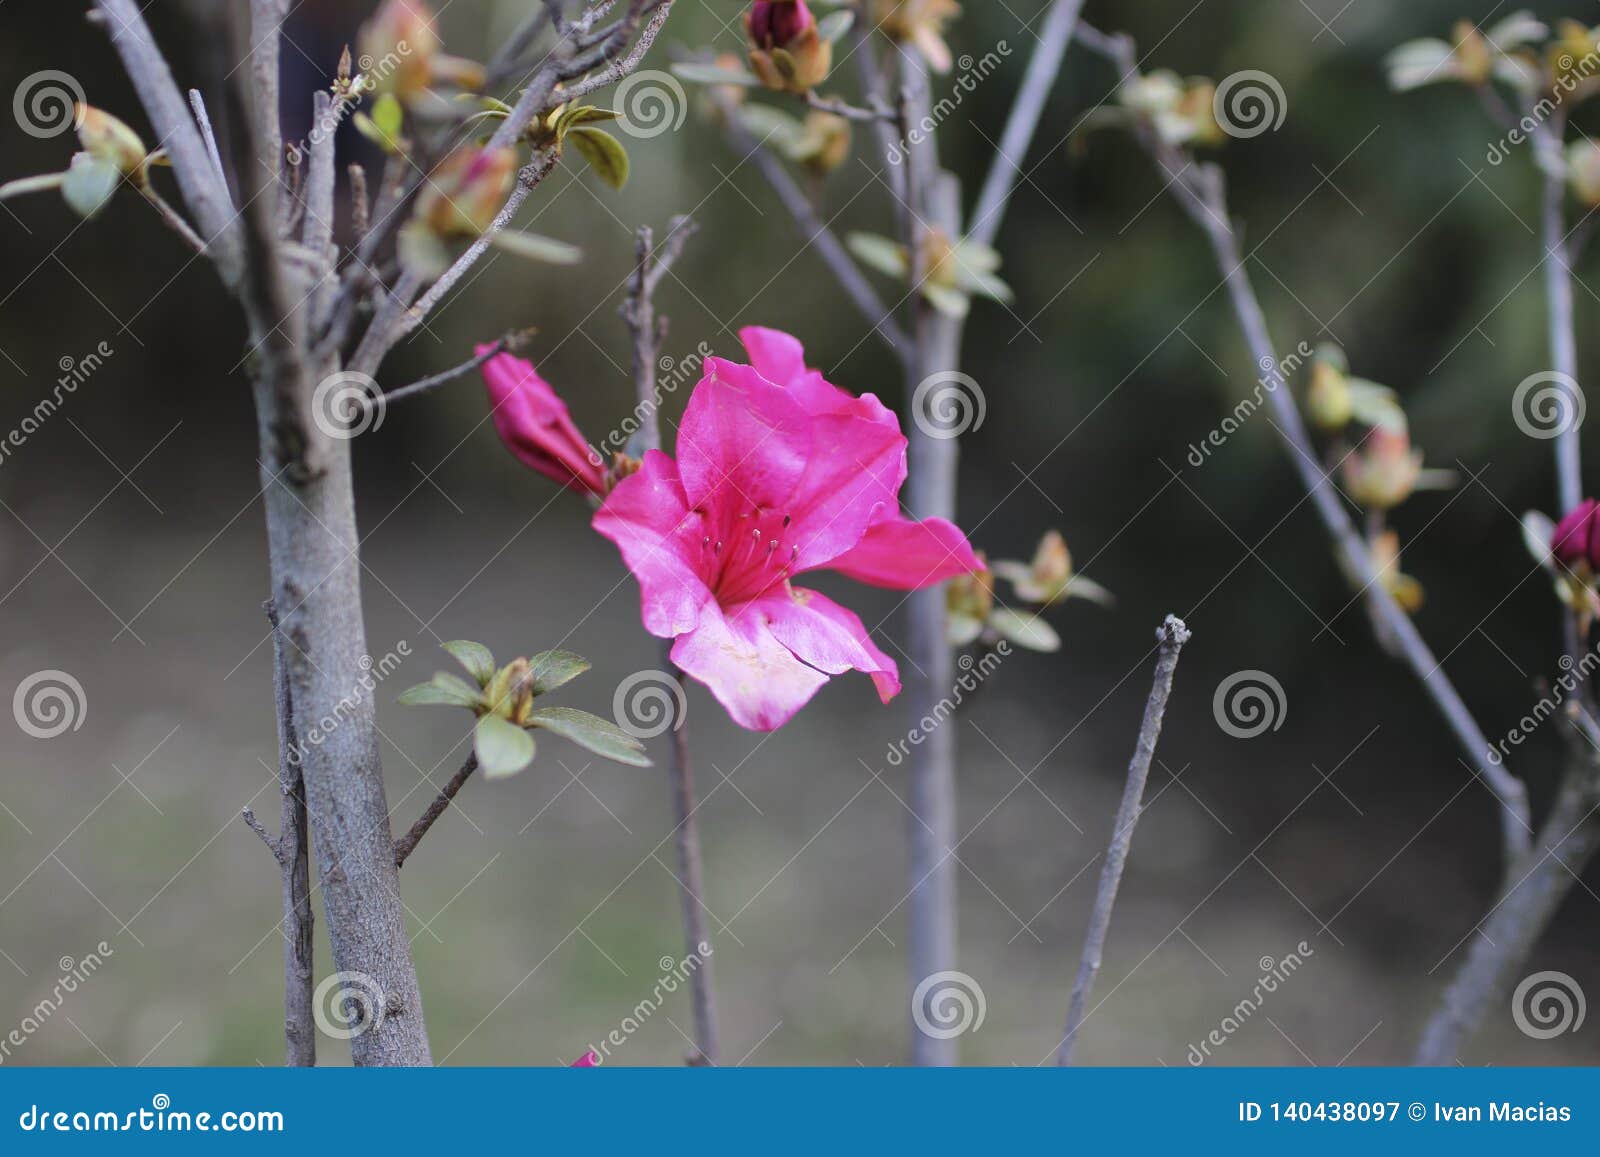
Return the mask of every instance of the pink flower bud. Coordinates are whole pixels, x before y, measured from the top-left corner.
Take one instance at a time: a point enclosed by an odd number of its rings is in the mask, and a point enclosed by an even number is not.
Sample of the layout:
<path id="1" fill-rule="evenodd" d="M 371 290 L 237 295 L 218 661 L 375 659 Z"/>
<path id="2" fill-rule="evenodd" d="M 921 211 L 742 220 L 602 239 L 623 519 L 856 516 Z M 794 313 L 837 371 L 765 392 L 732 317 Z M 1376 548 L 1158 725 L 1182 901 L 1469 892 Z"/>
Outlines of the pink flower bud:
<path id="1" fill-rule="evenodd" d="M 414 213 L 437 237 L 477 237 L 493 222 L 509 193 L 517 167 L 517 151 L 512 147 L 482 148 L 463 146 L 450 154 L 432 171 L 418 195 Z"/>
<path id="2" fill-rule="evenodd" d="M 1552 534 L 1551 552 L 1560 564 L 1570 569 L 1586 564 L 1592 571 L 1600 571 L 1600 503 L 1593 499 L 1586 499 L 1559 521 Z"/>
<path id="3" fill-rule="evenodd" d="M 602 497 L 606 494 L 606 482 L 601 458 L 592 450 L 572 420 L 567 407 L 529 361 L 502 352 L 488 360 L 481 368 L 491 402 L 493 421 L 504 444 L 523 464 L 568 488 Z M 491 347 L 481 344 L 476 351 L 480 356 Z"/>
<path id="4" fill-rule="evenodd" d="M 807 31 L 815 27 L 815 19 L 804 0 L 758 0 L 751 7 L 748 17 L 748 29 L 751 40 L 760 48 L 785 48 Z"/>

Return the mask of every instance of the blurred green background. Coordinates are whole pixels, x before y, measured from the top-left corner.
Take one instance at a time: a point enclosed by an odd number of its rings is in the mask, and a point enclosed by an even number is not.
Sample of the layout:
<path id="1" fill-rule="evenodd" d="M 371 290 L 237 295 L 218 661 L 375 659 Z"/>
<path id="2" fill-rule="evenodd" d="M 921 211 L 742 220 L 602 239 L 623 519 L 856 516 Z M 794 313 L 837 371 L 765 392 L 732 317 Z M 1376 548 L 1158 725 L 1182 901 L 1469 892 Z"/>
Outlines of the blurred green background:
<path id="1" fill-rule="evenodd" d="M 1212 1064 L 1402 1062 L 1496 886 L 1497 814 L 1411 677 L 1378 651 L 1266 419 L 1258 416 L 1198 469 L 1184 459 L 1255 381 L 1206 247 L 1130 140 L 1105 132 L 1072 147 L 1069 130 L 1112 89 L 1108 65 L 1073 49 L 999 243 L 1017 304 L 975 307 L 965 362 L 988 398 L 987 422 L 963 440 L 962 522 L 992 557 L 1025 557 L 1043 530 L 1060 527 L 1085 571 L 1121 596 L 1112 611 L 1075 602 L 1053 616 L 1066 642 L 1059 655 L 1013 655 L 961 719 L 961 965 L 984 989 L 987 1019 L 961 1042 L 968 1063 L 1035 1064 L 1055 1049 L 1097 873 L 1146 690 L 1153 627 L 1171 610 L 1193 627 L 1079 1058 L 1086 1063 L 1176 1064 L 1251 991 L 1263 967 L 1308 943 L 1307 964 L 1215 1053 Z M 46 741 L 0 727 L 0 1036 L 50 992 L 62 963 L 107 941 L 115 956 L 4 1063 L 276 1064 L 281 1060 L 279 892 L 271 857 L 236 817 L 245 803 L 273 819 L 275 748 L 264 624 L 265 554 L 240 317 L 214 278 L 130 195 L 85 224 L 48 194 L 0 208 L 0 428 L 20 423 L 68 362 L 107 342 L 113 353 L 48 424 L 0 464 L 0 691 L 47 667 L 72 672 L 87 693 L 83 727 Z M 1496 167 L 1485 156 L 1499 133 L 1462 89 L 1390 94 L 1379 62 L 1397 43 L 1491 14 L 1440 2 L 1179 0 L 1132 5 L 1089 0 L 1088 20 L 1134 33 L 1149 66 L 1220 78 L 1243 68 L 1270 71 L 1288 96 L 1285 125 L 1221 155 L 1278 347 L 1337 339 L 1358 373 L 1400 390 L 1428 461 L 1475 477 L 1454 494 L 1417 496 L 1394 518 L 1428 598 L 1418 623 L 1492 738 L 1532 707 L 1555 652 L 1556 603 L 1520 545 L 1517 514 L 1553 504 L 1550 446 L 1516 432 L 1510 391 L 1546 367 L 1535 176 L 1525 149 Z M 738 731 L 698 687 L 690 694 L 727 1061 L 757 1064 L 899 1064 L 906 1041 L 904 772 L 884 760 L 908 719 L 849 676 L 770 739 Z M 406 868 L 403 881 L 435 1058 L 453 1064 L 550 1064 L 570 1060 L 626 1017 L 681 948 L 665 776 L 594 762 L 551 740 L 532 769 L 508 783 L 472 783 Z M 449 664 L 439 639 L 479 638 L 507 657 L 567 641 L 596 664 L 562 701 L 605 713 L 621 679 L 657 663 L 631 581 L 577 499 L 559 498 L 498 446 L 475 378 L 390 411 L 356 447 L 371 652 L 412 652 L 378 696 L 390 801 L 402 830 L 461 758 L 454 717 L 396 707 L 397 692 Z M 695 107 L 678 131 L 630 142 L 635 177 L 620 196 L 568 165 L 544 184 L 519 223 L 585 247 L 573 270 L 493 259 L 382 368 L 389 387 L 463 361 L 475 341 L 537 325 L 531 355 L 597 439 L 631 406 L 626 333 L 616 315 L 638 225 L 692 210 L 703 228 L 658 302 L 673 321 L 668 354 L 735 353 L 741 324 L 791 329 L 834 382 L 900 403 L 899 376 L 760 179 Z M 987 168 L 1046 0 L 972 0 L 950 36 L 957 53 L 1015 50 L 940 131 L 944 159 L 974 190 Z M 68 71 L 102 107 L 147 128 L 104 35 L 76 3 L 11 0 L 0 11 L 4 90 L 42 68 Z M 310 96 L 369 5 L 306 0 L 291 18 L 285 136 L 305 131 Z M 1211 715 L 1214 688 L 1241 668 L 1269 671 L 1287 692 L 1284 726 L 1252 741 L 1224 735 Z M 1600 991 L 1592 872 L 1529 961 Z M 823 194 L 839 229 L 893 230 L 876 160 L 864 138 Z M 1595 1028 L 1536 1042 L 1498 1009 L 1465 1063 L 1592 1061 Z M 736 3 L 681 0 L 648 64 L 665 69 L 668 46 L 740 48 Z M 441 3 L 447 49 L 482 58 L 529 3 Z M 615 1053 L 616 1063 L 677 1063 L 692 1019 L 680 995 Z M 229 64 L 211 45 L 184 45 L 180 4 L 148 13 L 186 83 L 213 90 Z M 71 139 L 37 140 L 3 118 L 4 178 L 62 167 Z M 1542 807 L 1563 749 L 1549 726 L 1514 761 Z M 891 644 L 902 638 L 896 597 L 827 583 Z M 1581 365 L 1592 365 L 1596 267 L 1587 255 L 1576 268 Z M 1600 19 L 1593 4 L 1538 5 L 1541 15 Z M 344 1064 L 348 1048 L 325 1038 L 323 1059 Z M 333 971 L 318 924 L 318 975 Z"/>

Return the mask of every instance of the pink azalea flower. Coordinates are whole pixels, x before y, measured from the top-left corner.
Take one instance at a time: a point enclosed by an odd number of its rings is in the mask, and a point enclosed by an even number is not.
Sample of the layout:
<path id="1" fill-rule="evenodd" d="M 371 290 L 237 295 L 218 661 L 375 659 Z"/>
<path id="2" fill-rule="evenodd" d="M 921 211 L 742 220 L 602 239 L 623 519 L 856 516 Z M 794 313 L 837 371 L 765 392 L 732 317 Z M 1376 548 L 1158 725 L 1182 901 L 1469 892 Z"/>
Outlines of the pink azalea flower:
<path id="1" fill-rule="evenodd" d="M 605 492 L 605 473 L 599 455 L 591 449 L 571 418 L 567 407 L 529 361 L 503 352 L 483 363 L 482 372 L 490 399 L 494 424 L 505 446 L 525 465 L 567 487 L 603 498 Z M 480 344 L 475 351 L 480 356 L 491 347 Z"/>
<path id="2" fill-rule="evenodd" d="M 583 1055 L 575 1061 L 571 1063 L 568 1067 L 598 1067 L 599 1061 L 593 1050 L 586 1050 Z"/>
<path id="3" fill-rule="evenodd" d="M 671 657 L 686 673 L 706 684 L 739 725 L 755 730 L 772 730 L 789 720 L 831 676 L 855 669 L 870 675 L 884 703 L 901 689 L 896 664 L 875 644 L 857 615 L 815 591 L 792 585 L 793 576 L 825 567 L 880 587 L 916 589 L 976 570 L 981 566 L 962 532 L 944 520 L 911 521 L 899 513 L 898 494 L 906 474 L 906 443 L 894 414 L 872 396 L 853 397 L 805 367 L 801 343 L 775 330 L 747 330 L 743 333 L 754 367 L 710 358 L 678 431 L 678 458 L 652 450 L 638 473 L 618 484 L 593 520 L 596 530 L 616 543 L 641 587 L 644 626 L 658 637 L 675 639 Z"/>

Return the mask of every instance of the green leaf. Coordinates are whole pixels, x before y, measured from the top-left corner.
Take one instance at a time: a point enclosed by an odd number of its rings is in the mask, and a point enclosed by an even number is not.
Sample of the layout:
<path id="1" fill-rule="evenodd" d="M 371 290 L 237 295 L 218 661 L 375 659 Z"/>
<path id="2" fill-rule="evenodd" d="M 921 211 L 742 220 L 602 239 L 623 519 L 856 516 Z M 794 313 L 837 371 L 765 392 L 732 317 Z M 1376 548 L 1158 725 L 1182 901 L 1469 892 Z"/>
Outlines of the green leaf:
<path id="1" fill-rule="evenodd" d="M 551 731 L 602 757 L 621 763 L 639 767 L 652 766 L 640 742 L 610 721 L 581 710 L 564 707 L 534 709 L 530 717 L 530 725 Z"/>
<path id="2" fill-rule="evenodd" d="M 989 626 L 1005 638 L 1027 649 L 1049 653 L 1057 651 L 1061 648 L 1061 640 L 1053 628 L 1041 618 L 1035 615 L 1024 615 L 1007 608 L 999 608 L 990 613 Z"/>
<path id="3" fill-rule="evenodd" d="M 946 634 L 947 642 L 954 647 L 963 647 L 975 641 L 982 632 L 984 624 L 981 620 L 973 616 L 957 612 L 949 614 Z"/>
<path id="4" fill-rule="evenodd" d="M 574 245 L 535 233 L 505 229 L 489 235 L 490 243 L 502 250 L 519 257 L 547 264 L 562 265 L 575 265 L 582 261 L 583 250 Z"/>
<path id="5" fill-rule="evenodd" d="M 403 126 L 404 110 L 400 102 L 391 92 L 380 97 L 372 104 L 369 116 L 374 127 L 385 137 L 391 140 L 397 139 L 401 134 Z"/>
<path id="6" fill-rule="evenodd" d="M 398 700 L 401 704 L 411 706 L 427 706 L 432 705 L 475 709 L 481 704 L 480 692 L 454 674 L 437 673 L 429 683 L 414 686 L 400 695 Z"/>
<path id="7" fill-rule="evenodd" d="M 532 688 L 535 695 L 542 695 L 563 685 L 590 669 L 592 664 L 582 657 L 566 651 L 552 650 L 533 655 L 528 660 L 533 681 Z"/>
<path id="8" fill-rule="evenodd" d="M 992 273 L 959 264 L 957 270 L 957 278 L 964 291 L 1008 304 L 1016 300 L 1013 291 L 1002 279 Z"/>
<path id="9" fill-rule="evenodd" d="M 910 267 L 904 247 L 885 237 L 871 233 L 853 232 L 846 236 L 847 247 L 859 260 L 871 268 L 890 277 L 904 279 L 909 275 Z"/>
<path id="10" fill-rule="evenodd" d="M 82 217 L 88 218 L 98 212 L 115 191 L 121 176 L 115 164 L 81 152 L 73 157 L 62 184 L 62 193 L 69 206 Z"/>
<path id="11" fill-rule="evenodd" d="M 742 106 L 737 114 L 744 127 L 764 143 L 770 143 L 786 153 L 791 152 L 804 136 L 804 127 L 800 121 L 785 112 L 768 105 L 752 103 Z"/>
<path id="12" fill-rule="evenodd" d="M 685 62 L 673 66 L 673 71 L 682 78 L 693 83 L 712 85 L 736 85 L 744 87 L 757 87 L 761 83 L 753 74 L 741 69 L 731 69 L 703 63 Z"/>
<path id="13" fill-rule="evenodd" d="M 616 112 L 591 105 L 576 105 L 564 110 L 557 116 L 554 126 L 557 136 L 564 136 L 568 130 L 583 124 L 616 120 L 619 116 Z"/>
<path id="14" fill-rule="evenodd" d="M 995 273 L 1000 269 L 1002 259 L 1000 253 L 991 246 L 970 240 L 963 240 L 955 246 L 956 257 L 960 264 L 982 272 Z"/>
<path id="15" fill-rule="evenodd" d="M 535 740 L 528 732 L 497 715 L 485 715 L 478 720 L 474 733 L 474 745 L 479 764 L 486 777 L 491 779 L 507 777 L 521 771 L 533 760 L 536 750 Z"/>
<path id="16" fill-rule="evenodd" d="M 628 155 L 623 145 L 615 137 L 602 130 L 581 126 L 570 130 L 567 137 L 603 181 L 614 189 L 621 190 L 627 183 L 630 167 Z"/>
<path id="17" fill-rule="evenodd" d="M 970 309 L 970 297 L 964 292 L 928 282 L 922 286 L 922 293 L 939 312 L 953 319 L 965 319 Z"/>
<path id="18" fill-rule="evenodd" d="M 818 35 L 825 41 L 837 42 L 850 30 L 854 21 L 854 11 L 846 9 L 834 12 L 817 22 Z"/>
<path id="19" fill-rule="evenodd" d="M 442 648 L 452 655 L 476 680 L 480 688 L 486 685 L 497 669 L 493 655 L 487 647 L 479 643 L 467 640 L 456 640 L 442 643 Z"/>

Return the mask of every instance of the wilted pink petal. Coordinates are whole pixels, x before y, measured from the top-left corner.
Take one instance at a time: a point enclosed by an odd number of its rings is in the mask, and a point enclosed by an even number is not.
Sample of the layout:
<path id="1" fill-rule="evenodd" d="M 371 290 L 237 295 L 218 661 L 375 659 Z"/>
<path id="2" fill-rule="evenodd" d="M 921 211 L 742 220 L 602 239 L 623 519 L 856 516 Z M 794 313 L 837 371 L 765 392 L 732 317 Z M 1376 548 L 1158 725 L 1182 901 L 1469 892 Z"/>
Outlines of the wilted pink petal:
<path id="1" fill-rule="evenodd" d="M 482 372 L 491 402 L 493 421 L 503 442 L 525 465 L 569 488 L 601 496 L 606 492 L 603 464 L 572 421 L 567 406 L 528 361 L 503 352 L 483 363 Z M 481 357 L 491 346 L 480 344 L 475 352 Z"/>

